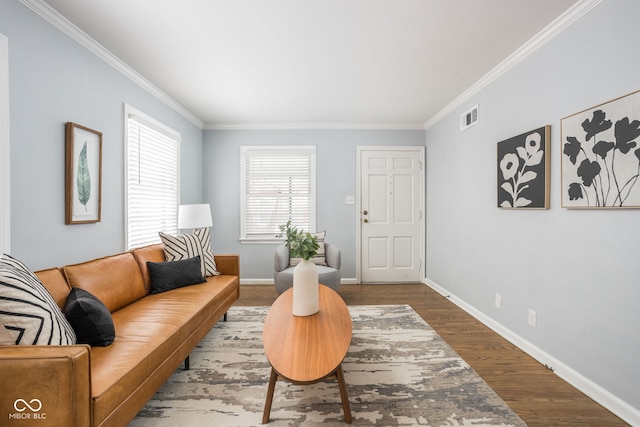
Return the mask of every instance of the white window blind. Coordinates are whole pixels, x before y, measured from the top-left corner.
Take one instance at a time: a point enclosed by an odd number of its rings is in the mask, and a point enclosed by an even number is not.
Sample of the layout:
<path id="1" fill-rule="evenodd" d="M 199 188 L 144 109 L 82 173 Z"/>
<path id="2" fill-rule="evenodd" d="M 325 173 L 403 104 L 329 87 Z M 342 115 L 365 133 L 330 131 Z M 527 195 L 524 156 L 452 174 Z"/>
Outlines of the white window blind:
<path id="1" fill-rule="evenodd" d="M 254 147 L 246 146 L 241 148 L 241 239 L 252 240 L 269 240 L 280 239 L 279 226 L 291 220 L 293 225 L 303 230 L 314 231 L 315 227 L 315 146 L 274 146 Z"/>
<path id="2" fill-rule="evenodd" d="M 128 106 L 126 112 L 126 134 L 127 140 L 125 181 L 127 186 L 126 199 L 126 223 L 127 249 L 160 242 L 158 231 L 173 234 L 177 234 L 177 218 L 179 194 L 179 156 L 180 134 Z"/>

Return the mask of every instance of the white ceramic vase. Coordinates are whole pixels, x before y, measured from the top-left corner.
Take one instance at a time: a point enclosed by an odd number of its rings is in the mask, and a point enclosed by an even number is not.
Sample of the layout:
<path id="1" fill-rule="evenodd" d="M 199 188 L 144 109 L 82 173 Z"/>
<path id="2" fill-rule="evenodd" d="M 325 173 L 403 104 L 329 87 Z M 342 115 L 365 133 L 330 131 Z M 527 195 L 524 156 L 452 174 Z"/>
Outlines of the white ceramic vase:
<path id="1" fill-rule="evenodd" d="M 298 316 L 307 316 L 315 314 L 319 311 L 319 290 L 317 266 L 311 261 L 303 260 L 294 268 L 293 277 L 293 315 Z"/>

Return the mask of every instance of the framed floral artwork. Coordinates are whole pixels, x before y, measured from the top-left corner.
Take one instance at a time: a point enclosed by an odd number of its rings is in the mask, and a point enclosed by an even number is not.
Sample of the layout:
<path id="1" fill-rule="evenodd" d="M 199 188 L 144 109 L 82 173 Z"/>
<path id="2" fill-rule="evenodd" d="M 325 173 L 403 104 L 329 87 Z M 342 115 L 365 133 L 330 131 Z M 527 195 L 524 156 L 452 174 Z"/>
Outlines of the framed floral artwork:
<path id="1" fill-rule="evenodd" d="M 569 208 L 640 208 L 640 185 L 638 181 L 640 177 L 640 90 L 564 118 L 561 122 L 562 160 L 561 164 L 562 184 L 562 207 Z"/>
<path id="2" fill-rule="evenodd" d="M 498 165 L 497 172 L 497 204 L 499 208 L 516 209 L 549 209 L 550 168 L 549 149 L 550 141 L 550 125 L 547 125 L 497 143 L 497 161 Z"/>
<path id="3" fill-rule="evenodd" d="M 66 126 L 66 159 L 65 224 L 76 224 L 101 222 L 101 191 L 102 155 L 102 133 L 74 123 L 68 122 Z"/>

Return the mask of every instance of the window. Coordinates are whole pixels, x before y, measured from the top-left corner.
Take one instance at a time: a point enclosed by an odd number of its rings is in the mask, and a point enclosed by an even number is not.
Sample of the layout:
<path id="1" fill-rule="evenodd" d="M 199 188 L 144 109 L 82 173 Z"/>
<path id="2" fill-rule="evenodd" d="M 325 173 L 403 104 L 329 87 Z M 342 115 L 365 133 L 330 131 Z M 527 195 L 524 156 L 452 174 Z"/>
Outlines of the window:
<path id="1" fill-rule="evenodd" d="M 263 240 L 268 241 L 281 240 L 279 226 L 291 220 L 293 225 L 303 230 L 310 231 L 315 230 L 315 146 L 243 146 L 241 152 L 241 240 Z"/>
<path id="2" fill-rule="evenodd" d="M 179 194 L 179 156 L 180 134 L 127 105 L 125 109 L 126 135 L 126 166 L 125 170 L 126 194 L 126 229 L 127 249 L 160 242 L 158 232 L 161 231 L 172 234 L 177 234 L 177 218 Z"/>

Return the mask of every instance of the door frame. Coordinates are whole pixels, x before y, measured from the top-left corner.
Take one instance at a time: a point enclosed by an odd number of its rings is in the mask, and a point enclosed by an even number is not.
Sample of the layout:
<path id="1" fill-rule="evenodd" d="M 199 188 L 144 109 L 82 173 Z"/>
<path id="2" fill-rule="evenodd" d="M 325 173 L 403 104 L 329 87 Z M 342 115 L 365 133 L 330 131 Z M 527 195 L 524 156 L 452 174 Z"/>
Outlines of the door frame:
<path id="1" fill-rule="evenodd" d="M 356 283 L 361 284 L 362 272 L 362 247 L 361 243 L 362 233 L 362 218 L 361 193 L 362 181 L 361 154 L 365 151 L 385 151 L 394 152 L 413 151 L 419 153 L 421 164 L 419 179 L 420 183 L 420 198 L 419 203 L 421 212 L 419 237 L 420 257 L 420 275 L 419 279 L 421 283 L 425 283 L 426 273 L 425 268 L 426 264 L 425 255 L 426 229 L 426 213 L 425 209 L 426 205 L 426 167 L 425 146 L 364 146 L 358 145 L 356 148 L 356 213 L 355 217 L 356 233 Z"/>

